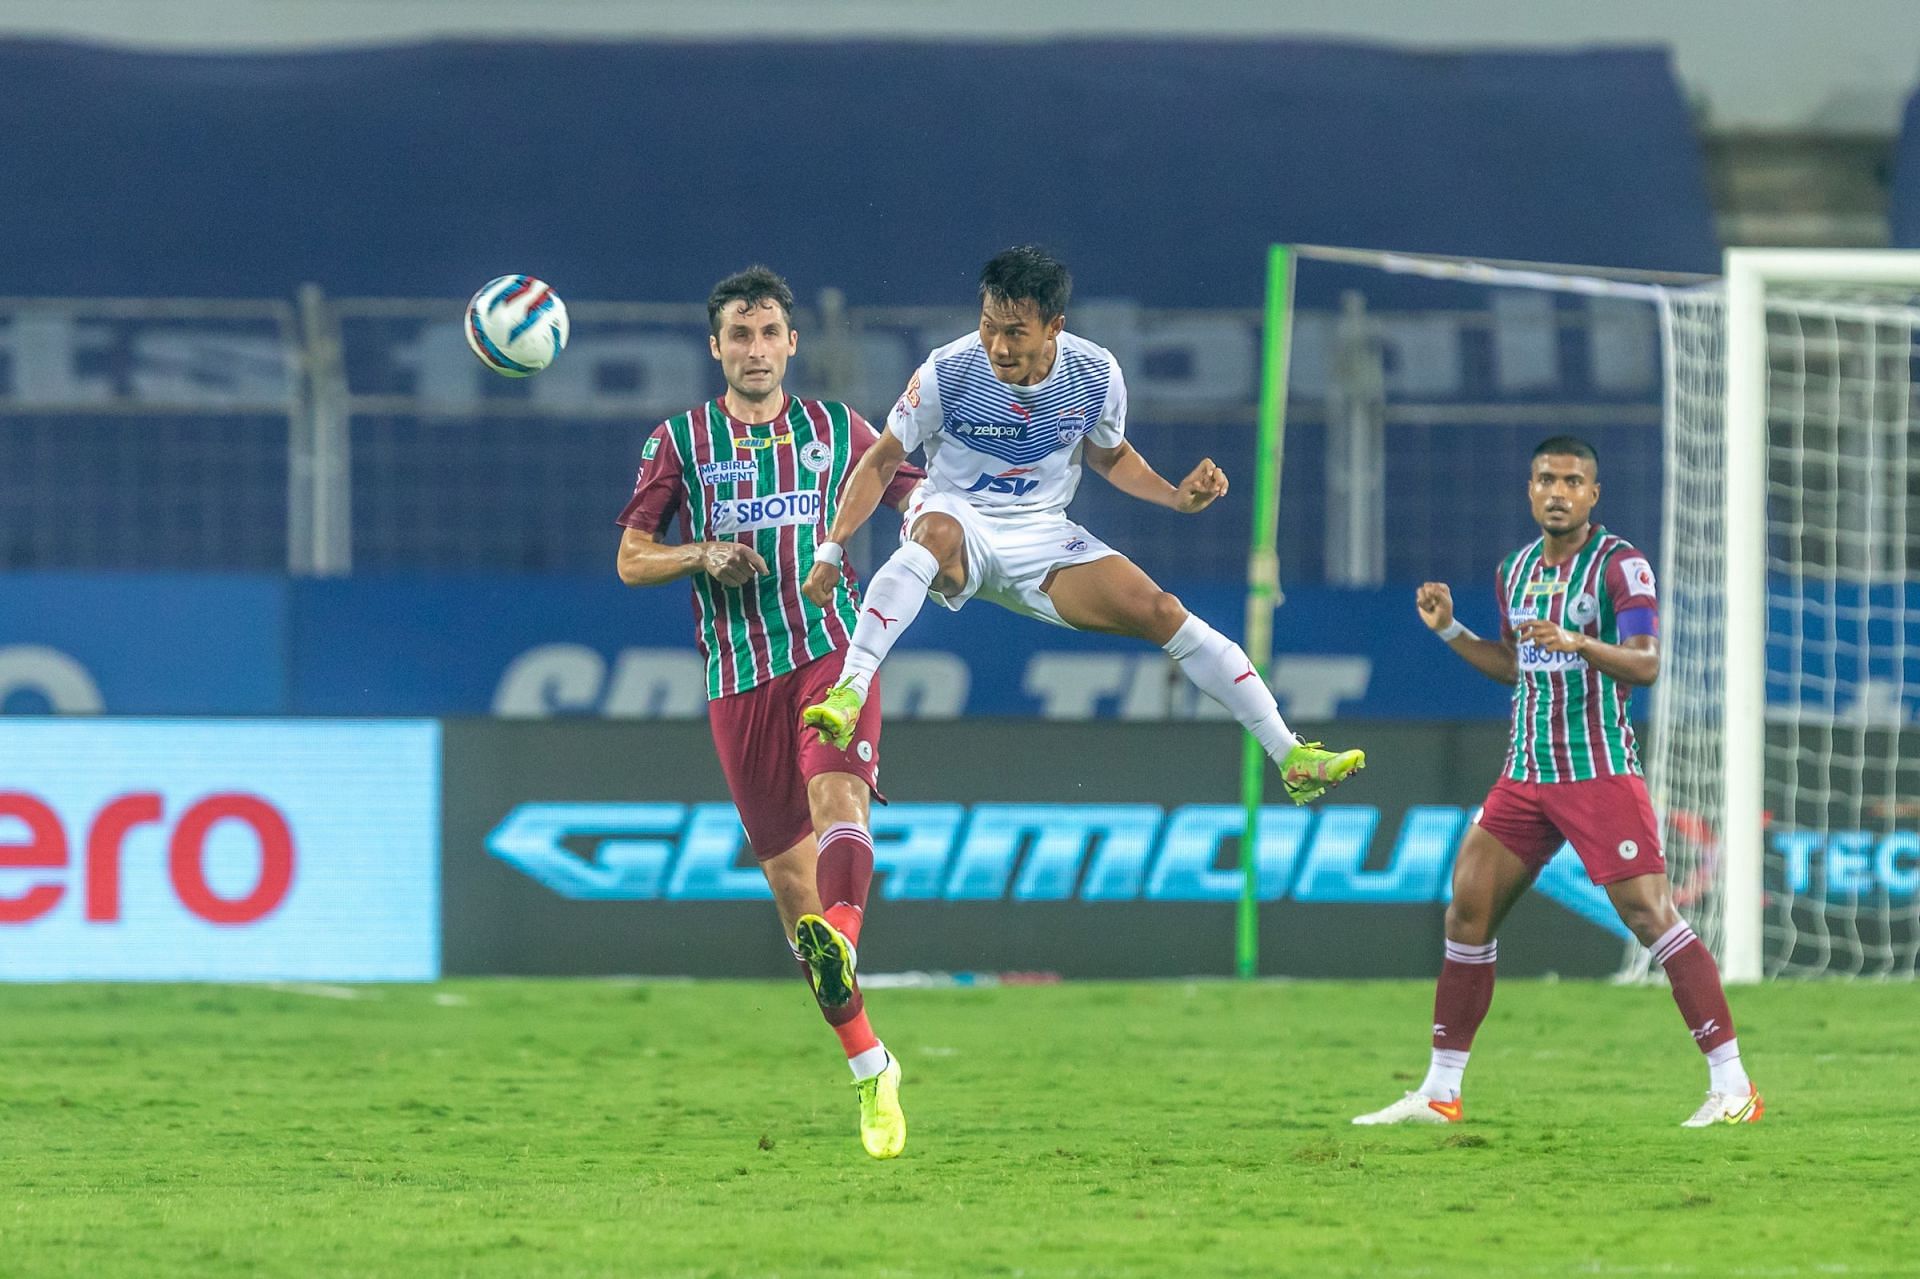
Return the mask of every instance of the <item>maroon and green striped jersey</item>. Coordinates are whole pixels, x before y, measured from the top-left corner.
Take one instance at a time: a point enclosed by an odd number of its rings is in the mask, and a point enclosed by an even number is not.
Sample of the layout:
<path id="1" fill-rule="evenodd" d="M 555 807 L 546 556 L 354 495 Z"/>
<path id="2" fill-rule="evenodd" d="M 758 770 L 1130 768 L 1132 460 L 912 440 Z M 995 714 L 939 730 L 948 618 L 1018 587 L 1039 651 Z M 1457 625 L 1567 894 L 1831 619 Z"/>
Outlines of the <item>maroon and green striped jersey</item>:
<path id="1" fill-rule="evenodd" d="M 799 588 L 814 564 L 814 547 L 834 518 L 843 479 L 877 436 L 871 425 L 842 403 L 789 399 L 785 411 L 770 424 L 745 424 L 728 417 L 723 400 L 713 400 L 663 423 L 647 438 L 635 491 L 617 522 L 658 536 L 679 516 L 683 541 L 740 541 L 753 546 L 771 570 L 739 587 L 725 587 L 702 571 L 691 578 L 709 699 L 739 693 L 844 648 L 857 619 L 857 586 L 843 573 L 831 605 L 823 610 L 804 597 Z M 903 464 L 883 500 L 897 505 L 925 473 Z"/>
<path id="2" fill-rule="evenodd" d="M 1631 687 L 1590 666 L 1581 655 L 1549 651 L 1515 639 L 1518 626 L 1540 618 L 1609 643 L 1621 643 L 1623 636 L 1657 633 L 1657 601 L 1653 574 L 1647 559 L 1628 542 L 1595 525 L 1586 543 L 1568 560 L 1556 565 L 1544 561 L 1544 537 L 1506 557 L 1496 579 L 1503 611 L 1503 638 L 1516 647 L 1518 677 L 1512 697 L 1512 726 L 1505 775 L 1515 781 L 1555 783 L 1642 772 L 1629 717 Z"/>

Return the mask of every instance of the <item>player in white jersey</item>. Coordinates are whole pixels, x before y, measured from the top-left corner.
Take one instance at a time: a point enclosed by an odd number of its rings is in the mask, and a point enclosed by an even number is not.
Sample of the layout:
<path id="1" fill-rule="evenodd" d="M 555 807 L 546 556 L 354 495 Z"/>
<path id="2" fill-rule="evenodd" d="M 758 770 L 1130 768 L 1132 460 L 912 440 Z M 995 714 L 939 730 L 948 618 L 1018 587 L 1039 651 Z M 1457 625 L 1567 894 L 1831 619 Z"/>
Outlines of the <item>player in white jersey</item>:
<path id="1" fill-rule="evenodd" d="M 1226 474 L 1206 458 L 1177 486 L 1165 481 L 1125 439 L 1126 393 L 1122 372 L 1110 352 L 1063 329 L 1071 281 L 1065 266 L 1034 247 L 1016 247 L 993 258 L 980 274 L 981 317 L 978 331 L 932 351 L 892 410 L 885 430 L 846 478 L 837 512 L 803 589 L 815 602 L 830 599 L 840 573 L 840 547 L 871 515 L 896 470 L 913 450 L 924 450 L 928 477 L 907 508 L 903 543 L 869 583 L 838 686 L 802 715 L 827 741 L 851 741 L 868 682 L 930 593 L 953 611 L 977 596 L 1054 625 L 1144 638 L 1164 648 L 1196 686 L 1229 709 L 1279 765 L 1290 798 L 1305 804 L 1365 765 L 1362 751 L 1329 752 L 1295 737 L 1241 647 L 1192 614 L 1137 566 L 1065 515 L 1085 465 L 1131 496 L 1191 515 L 1228 492 Z"/>

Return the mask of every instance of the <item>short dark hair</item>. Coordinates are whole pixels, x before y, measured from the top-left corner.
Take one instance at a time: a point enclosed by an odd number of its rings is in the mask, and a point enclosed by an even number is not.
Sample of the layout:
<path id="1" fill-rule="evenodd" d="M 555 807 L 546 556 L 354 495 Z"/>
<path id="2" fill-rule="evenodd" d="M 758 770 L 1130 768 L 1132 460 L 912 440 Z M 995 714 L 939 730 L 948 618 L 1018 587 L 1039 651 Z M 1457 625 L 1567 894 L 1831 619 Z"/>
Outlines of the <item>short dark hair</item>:
<path id="1" fill-rule="evenodd" d="M 1044 323 L 1064 314 L 1071 294 L 1072 278 L 1065 265 L 1037 246 L 1021 244 L 995 255 L 982 269 L 979 279 L 980 297 L 1010 304 L 1031 299 Z"/>
<path id="2" fill-rule="evenodd" d="M 1529 462 L 1545 455 L 1568 455 L 1593 462 L 1597 470 L 1598 465 L 1597 452 L 1591 444 L 1578 437 L 1564 434 L 1551 437 L 1538 444 L 1533 451 Z"/>
<path id="3" fill-rule="evenodd" d="M 794 300 L 791 288 L 783 278 L 766 266 L 756 264 L 727 277 L 714 286 L 707 301 L 711 333 L 717 337 L 721 327 L 721 315 L 732 302 L 745 302 L 750 309 L 771 300 L 780 306 L 787 321 L 791 325 Z"/>

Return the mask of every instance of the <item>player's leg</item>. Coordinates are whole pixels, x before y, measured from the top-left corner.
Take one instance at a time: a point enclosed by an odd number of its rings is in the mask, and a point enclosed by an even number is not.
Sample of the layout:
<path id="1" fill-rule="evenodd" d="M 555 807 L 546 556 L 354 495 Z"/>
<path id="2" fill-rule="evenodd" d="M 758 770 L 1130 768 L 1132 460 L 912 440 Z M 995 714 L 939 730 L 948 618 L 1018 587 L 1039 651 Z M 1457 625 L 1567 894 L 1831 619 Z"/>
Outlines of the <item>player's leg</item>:
<path id="1" fill-rule="evenodd" d="M 870 790 L 865 780 L 852 774 L 834 771 L 809 778 L 809 796 L 819 851 L 816 883 L 824 919 L 857 946 L 873 872 L 873 845 L 868 826 Z"/>
<path id="2" fill-rule="evenodd" d="M 1281 769 L 1287 791 L 1296 803 L 1308 802 L 1365 765 L 1361 751 L 1330 752 L 1300 741 L 1286 725 L 1271 691 L 1240 646 L 1185 609 L 1177 598 L 1160 588 L 1142 569 L 1120 554 L 1109 554 L 1102 558 L 1057 567 L 1041 586 L 1062 620 L 1076 629 L 1142 638 L 1163 648 L 1193 684 L 1232 713 Z"/>
<path id="3" fill-rule="evenodd" d="M 794 722 L 798 771 L 805 779 L 809 811 L 818 850 L 814 871 L 816 909 L 797 920 L 795 942 L 824 1015 L 839 1036 L 856 1083 L 863 1147 L 875 1158 L 892 1158 L 903 1151 L 907 1123 L 899 1098 L 901 1068 L 870 1025 L 857 977 L 857 949 L 873 872 L 873 846 L 869 830 L 870 802 L 877 792 L 882 707 L 880 682 L 873 683 L 852 739 L 839 748 Z M 804 705 L 834 685 L 840 675 L 840 659 L 829 656 L 803 669 L 794 700 Z"/>
<path id="4" fill-rule="evenodd" d="M 795 765 L 805 784 L 809 817 L 818 847 L 815 884 L 822 909 L 801 919 L 797 939 L 802 956 L 812 968 L 814 988 L 824 1007 L 835 1008 L 857 1002 L 856 955 L 873 869 L 873 846 L 868 827 L 869 804 L 877 786 L 882 709 L 881 684 L 876 680 L 869 688 L 863 712 L 845 744 L 824 741 L 801 724 L 795 725 Z M 795 699 L 802 706 L 813 704 L 842 682 L 844 653 L 820 659 L 796 673 Z"/>
<path id="5" fill-rule="evenodd" d="M 1469 827 L 1454 867 L 1452 899 L 1446 913 L 1443 961 L 1435 992 L 1430 1070 L 1419 1091 L 1444 1103 L 1458 1100 L 1472 1042 L 1490 1007 L 1495 982 L 1498 928 L 1535 879 L 1537 868 L 1518 857 L 1485 828 L 1477 824 Z"/>
<path id="6" fill-rule="evenodd" d="M 800 942 L 805 922 L 821 918 L 821 908 L 816 886 L 818 849 L 816 837 L 809 831 L 778 854 L 758 861 L 771 891 L 787 944 L 824 1018 L 846 1047 L 848 1037 L 841 1028 L 857 1018 L 864 1027 L 864 1007 L 856 996 L 850 1000 L 844 995 L 834 1001 L 824 994 Z M 864 1043 L 860 1050 L 873 1046 Z"/>
<path id="7" fill-rule="evenodd" d="M 851 738 L 872 679 L 893 646 L 917 618 L 930 590 L 953 600 L 962 597 L 968 584 L 968 560 L 961 512 L 927 508 L 926 499 L 911 513 L 908 535 L 863 590 L 858 620 L 846 651 L 842 679 L 826 696 L 803 710 L 802 723 L 819 730 L 821 738 L 843 748 Z"/>
<path id="8" fill-rule="evenodd" d="M 1523 788 L 1502 780 L 1489 795 L 1480 820 L 1469 827 L 1453 867 L 1452 897 L 1446 913 L 1443 962 L 1435 991 L 1429 1069 L 1420 1086 L 1384 1109 L 1355 1118 L 1356 1125 L 1457 1122 L 1465 1115 L 1460 1093 L 1472 1042 L 1489 1009 L 1493 992 L 1499 927 L 1562 840 Z"/>
<path id="9" fill-rule="evenodd" d="M 1745 1071 L 1726 994 L 1713 955 L 1674 908 L 1668 875 L 1656 872 L 1605 884 L 1605 888 L 1622 920 L 1666 971 L 1674 1001 L 1709 1066 L 1708 1096 L 1698 1111 L 1685 1123 L 1689 1126 L 1757 1121 L 1764 1112 L 1764 1103 Z"/>
<path id="10" fill-rule="evenodd" d="M 815 838 L 810 834 L 773 857 L 759 860 L 759 865 L 773 894 L 776 910 L 791 950 L 798 920 L 807 915 L 820 913 L 820 905 L 815 887 L 817 848 Z"/>
<path id="11" fill-rule="evenodd" d="M 797 947 L 811 969 L 814 989 L 824 1009 L 859 1003 L 856 972 L 858 938 L 872 873 L 873 848 L 867 824 L 869 786 L 867 780 L 848 772 L 826 772 L 809 777 L 807 785 L 818 853 L 815 865 L 815 886 L 820 908 L 801 917 L 796 932 Z"/>
<path id="12" fill-rule="evenodd" d="M 872 869 L 872 844 L 867 832 L 868 781 L 851 773 L 825 773 L 809 779 L 820 852 L 816 872 L 817 896 L 825 909 L 799 919 L 796 939 L 803 961 L 808 965 L 822 1010 L 840 1038 L 855 1080 L 863 1146 L 874 1158 L 893 1158 L 903 1151 L 908 1129 L 900 1099 L 901 1067 L 871 1027 L 856 976 L 856 944 Z"/>
<path id="13" fill-rule="evenodd" d="M 965 538 L 961 524 L 954 515 L 931 510 L 914 520 L 907 536 L 864 588 L 859 618 L 847 652 L 842 680 L 864 696 L 876 671 L 899 638 L 914 621 L 931 590 L 947 596 L 958 596 L 966 584 Z"/>
<path id="14" fill-rule="evenodd" d="M 1621 775 L 1551 787 L 1557 816 L 1594 883 L 1604 889 L 1623 923 L 1665 969 L 1676 1004 L 1709 1066 L 1708 1098 L 1687 1125 L 1757 1121 L 1764 1112 L 1764 1104 L 1745 1071 L 1724 989 L 1713 957 L 1676 910 L 1652 806 L 1644 781 L 1637 776 Z"/>
<path id="15" fill-rule="evenodd" d="M 818 889 L 818 851 L 801 739 L 796 708 L 819 661 L 748 691 L 709 702 L 709 717 L 718 756 L 733 800 L 772 894 L 788 945 L 826 1021 L 836 1033 L 850 1061 L 869 1053 L 854 1069 L 861 1096 L 863 1144 L 879 1158 L 899 1153 L 876 1145 L 868 1133 L 866 1094 L 875 1086 L 858 1078 L 861 1067 L 874 1065 L 873 1048 L 885 1054 L 866 1019 L 864 1005 L 855 988 L 853 998 L 830 1004 L 815 984 L 813 972 L 798 943 L 802 921 L 822 918 Z"/>

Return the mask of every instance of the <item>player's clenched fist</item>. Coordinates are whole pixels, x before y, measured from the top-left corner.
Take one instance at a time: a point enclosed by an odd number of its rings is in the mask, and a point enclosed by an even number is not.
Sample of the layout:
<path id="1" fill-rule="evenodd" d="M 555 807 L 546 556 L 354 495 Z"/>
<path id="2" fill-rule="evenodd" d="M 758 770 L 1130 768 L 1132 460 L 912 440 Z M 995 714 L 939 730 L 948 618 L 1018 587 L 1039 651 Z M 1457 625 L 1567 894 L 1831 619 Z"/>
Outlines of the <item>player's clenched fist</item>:
<path id="1" fill-rule="evenodd" d="M 720 541 L 703 544 L 701 568 L 710 576 L 724 586 L 737 587 L 770 570 L 765 561 L 751 546 L 739 542 Z"/>
<path id="2" fill-rule="evenodd" d="M 1454 621 L 1454 611 L 1450 588 L 1446 583 L 1428 582 L 1419 587 L 1416 594 L 1416 605 L 1423 622 L 1431 629 L 1437 632 L 1443 630 Z"/>
<path id="3" fill-rule="evenodd" d="M 1229 485 L 1225 472 L 1215 464 L 1210 457 L 1202 460 L 1180 485 L 1176 494 L 1175 509 L 1185 513 L 1196 513 L 1227 493 Z"/>
<path id="4" fill-rule="evenodd" d="M 830 606 L 836 586 L 841 576 L 841 570 L 838 565 L 816 560 L 802 586 L 802 591 L 806 598 L 822 608 Z"/>

